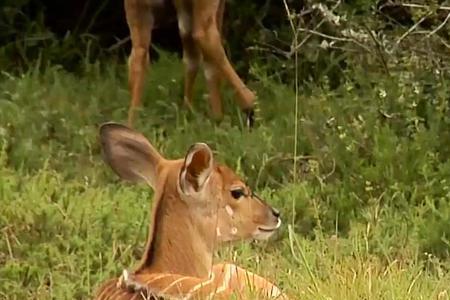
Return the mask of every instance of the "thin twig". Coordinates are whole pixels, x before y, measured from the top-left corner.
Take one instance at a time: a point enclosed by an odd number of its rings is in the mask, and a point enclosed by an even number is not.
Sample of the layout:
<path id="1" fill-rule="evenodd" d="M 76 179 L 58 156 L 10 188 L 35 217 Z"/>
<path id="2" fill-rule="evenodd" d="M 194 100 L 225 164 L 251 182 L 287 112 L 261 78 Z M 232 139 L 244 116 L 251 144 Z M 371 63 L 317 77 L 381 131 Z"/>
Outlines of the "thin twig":
<path id="1" fill-rule="evenodd" d="M 383 66 L 387 75 L 390 76 L 390 72 L 385 58 L 383 54 L 382 47 L 381 43 L 379 41 L 368 27 L 364 24 L 363 23 L 363 28 L 367 31 L 369 35 L 372 39 L 374 41 L 376 50 L 379 56 Z"/>
<path id="2" fill-rule="evenodd" d="M 310 39 L 313 34 L 310 33 L 310 34 L 306 36 L 303 40 L 294 47 L 291 47 L 291 55 L 296 52 Z M 323 18 L 314 28 L 313 30 L 315 31 L 325 22 L 325 18 Z M 341 1 L 340 0 L 332 7 L 331 12 L 333 12 L 341 3 Z M 300 28 L 300 26 L 297 27 Z"/>
<path id="3" fill-rule="evenodd" d="M 443 45 L 448 49 L 450 49 L 450 44 L 448 44 L 446 40 L 439 36 L 438 37 L 438 38 Z"/>
<path id="4" fill-rule="evenodd" d="M 426 9 L 430 10 L 431 8 L 430 6 L 418 4 L 404 3 L 397 3 L 393 5 L 388 4 L 385 6 L 400 6 L 414 8 Z M 450 11 L 450 7 L 448 6 L 441 6 L 436 9 L 437 10 L 443 10 Z"/>
<path id="5" fill-rule="evenodd" d="M 399 45 L 402 41 L 404 39 L 410 34 L 427 18 L 433 13 L 431 12 L 429 12 L 424 16 L 410 28 L 399 38 L 395 44 L 394 49 L 393 47 L 392 53 L 395 52 Z"/>
<path id="6" fill-rule="evenodd" d="M 286 58 L 289 58 L 289 52 L 283 50 L 273 45 L 266 43 L 261 42 L 257 44 L 259 44 L 262 46 L 251 46 L 246 49 L 250 50 L 259 51 L 269 52 L 273 54 L 276 54 L 281 55 Z"/>
<path id="7" fill-rule="evenodd" d="M 283 0 L 283 3 L 288 17 L 291 28 L 291 29 L 294 33 L 296 32 L 295 27 L 293 22 L 294 16 L 295 15 L 292 15 L 289 9 L 289 7 L 286 1 L 287 0 Z"/>
<path id="8" fill-rule="evenodd" d="M 130 40 L 131 40 L 130 36 L 128 36 L 124 38 L 119 40 L 114 44 L 110 46 L 107 50 L 108 51 L 112 51 L 120 47 L 126 43 Z"/>
<path id="9" fill-rule="evenodd" d="M 449 13 L 443 22 L 437 27 L 426 36 L 429 37 L 434 34 L 438 31 L 443 28 L 448 21 L 450 17 L 450 13 Z"/>
<path id="10" fill-rule="evenodd" d="M 291 247 L 293 250 L 294 243 L 295 241 L 295 245 L 299 251 L 300 252 L 301 260 L 307 271 L 312 281 L 315 288 L 316 292 L 320 292 L 320 289 L 317 280 L 312 271 L 312 269 L 307 260 L 304 252 L 303 249 L 295 236 L 295 233 L 292 226 L 288 224 L 288 230 L 289 238 L 291 243 Z M 298 261 L 298 256 L 297 259 Z"/>
<path id="11" fill-rule="evenodd" d="M 11 245 L 9 239 L 8 235 L 5 229 L 3 232 L 7 246 L 8 252 L 11 260 L 15 259 L 14 258 L 14 257 Z"/>
<path id="12" fill-rule="evenodd" d="M 307 32 L 311 34 L 319 36 L 327 39 L 344 42 L 351 42 L 359 46 L 367 51 L 367 52 L 372 53 L 371 49 L 366 46 L 357 40 L 352 38 L 343 37 L 339 37 L 333 36 L 319 32 L 314 30 L 299 28 L 298 30 L 300 31 Z"/>
<path id="13" fill-rule="evenodd" d="M 295 98 L 294 121 L 294 148 L 293 153 L 294 153 L 293 176 L 293 182 L 296 183 L 297 163 L 297 159 L 296 161 L 297 156 L 298 138 L 298 124 L 299 102 L 299 85 L 298 62 L 298 53 L 296 50 L 294 54 L 295 72 Z M 293 36 L 293 46 L 297 47 L 298 39 L 298 33 L 299 33 L 294 25 L 293 18 L 286 0 L 282 0 L 286 11 L 286 13 L 290 23 Z M 292 205 L 292 225 L 296 224 L 295 223 L 296 213 L 296 203 L 295 198 L 293 198 Z"/>
<path id="14" fill-rule="evenodd" d="M 427 35 L 432 31 L 426 30 L 419 30 L 412 33 L 410 34 L 413 35 Z M 447 43 L 442 37 L 438 35 L 434 35 L 446 48 L 450 48 L 450 44 Z M 424 41 L 422 40 L 426 38 L 429 36 L 427 36 L 420 40 L 420 42 Z"/>
<path id="15" fill-rule="evenodd" d="M 321 180 L 325 181 L 326 180 L 334 174 L 336 169 L 336 162 L 333 158 L 332 160 L 333 164 L 332 168 L 330 172 L 324 176 L 323 175 L 323 179 Z"/>

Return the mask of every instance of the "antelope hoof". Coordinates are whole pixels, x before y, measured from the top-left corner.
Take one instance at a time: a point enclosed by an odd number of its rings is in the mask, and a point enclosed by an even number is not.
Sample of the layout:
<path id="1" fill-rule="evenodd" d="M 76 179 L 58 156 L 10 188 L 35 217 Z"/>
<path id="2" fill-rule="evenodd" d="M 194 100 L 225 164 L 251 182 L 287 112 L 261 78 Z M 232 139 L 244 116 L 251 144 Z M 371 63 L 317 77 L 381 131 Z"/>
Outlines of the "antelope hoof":
<path id="1" fill-rule="evenodd" d="M 253 108 L 248 108 L 250 109 L 244 109 L 243 111 L 246 117 L 246 127 L 248 128 L 252 128 L 254 127 L 255 119 L 255 112 Z"/>
<path id="2" fill-rule="evenodd" d="M 190 112 L 193 112 L 194 108 L 193 109 L 192 101 L 189 99 L 185 97 L 183 99 L 183 104 L 186 109 Z"/>

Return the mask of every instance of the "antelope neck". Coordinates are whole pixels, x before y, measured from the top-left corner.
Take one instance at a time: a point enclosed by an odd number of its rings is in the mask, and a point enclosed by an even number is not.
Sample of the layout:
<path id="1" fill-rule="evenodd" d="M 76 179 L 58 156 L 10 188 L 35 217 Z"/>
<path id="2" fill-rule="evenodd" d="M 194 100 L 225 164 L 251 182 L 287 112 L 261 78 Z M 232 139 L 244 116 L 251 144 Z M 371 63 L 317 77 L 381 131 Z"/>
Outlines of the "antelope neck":
<path id="1" fill-rule="evenodd" d="M 212 266 L 212 261 L 216 239 L 216 232 L 217 212 L 211 213 L 206 213 L 206 210 L 201 211 L 197 211 L 180 198 L 179 192 L 176 186 L 177 178 L 176 174 L 168 174 L 164 190 L 155 194 L 155 205 L 153 211 L 153 225 L 141 263 L 140 267 L 138 267 L 137 273 L 169 273 L 202 278 L 209 276 Z M 210 212 L 215 210 L 207 210 Z"/>

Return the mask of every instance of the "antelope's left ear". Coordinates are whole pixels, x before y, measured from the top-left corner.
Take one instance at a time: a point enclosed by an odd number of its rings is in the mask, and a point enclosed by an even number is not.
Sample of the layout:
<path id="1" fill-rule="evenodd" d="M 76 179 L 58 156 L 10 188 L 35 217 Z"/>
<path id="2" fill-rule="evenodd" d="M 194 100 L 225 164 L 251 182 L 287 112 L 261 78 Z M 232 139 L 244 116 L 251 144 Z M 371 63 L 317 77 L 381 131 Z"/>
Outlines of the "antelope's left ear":
<path id="1" fill-rule="evenodd" d="M 179 183 L 181 191 L 186 194 L 198 193 L 203 189 L 210 177 L 212 173 L 213 169 L 213 155 L 212 151 L 209 146 L 203 143 L 196 143 L 190 147 L 185 157 L 184 163 L 179 175 Z"/>

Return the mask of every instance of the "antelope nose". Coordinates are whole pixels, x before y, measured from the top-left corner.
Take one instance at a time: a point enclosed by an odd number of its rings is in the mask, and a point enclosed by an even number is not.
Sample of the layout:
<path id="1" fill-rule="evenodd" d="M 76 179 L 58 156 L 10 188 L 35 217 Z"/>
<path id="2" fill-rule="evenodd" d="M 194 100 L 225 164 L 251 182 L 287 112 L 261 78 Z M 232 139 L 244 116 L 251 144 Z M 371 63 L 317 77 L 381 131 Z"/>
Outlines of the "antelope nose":
<path id="1" fill-rule="evenodd" d="M 277 218 L 281 217 L 280 216 L 280 213 L 277 209 L 273 208 L 272 209 L 272 214 Z"/>

